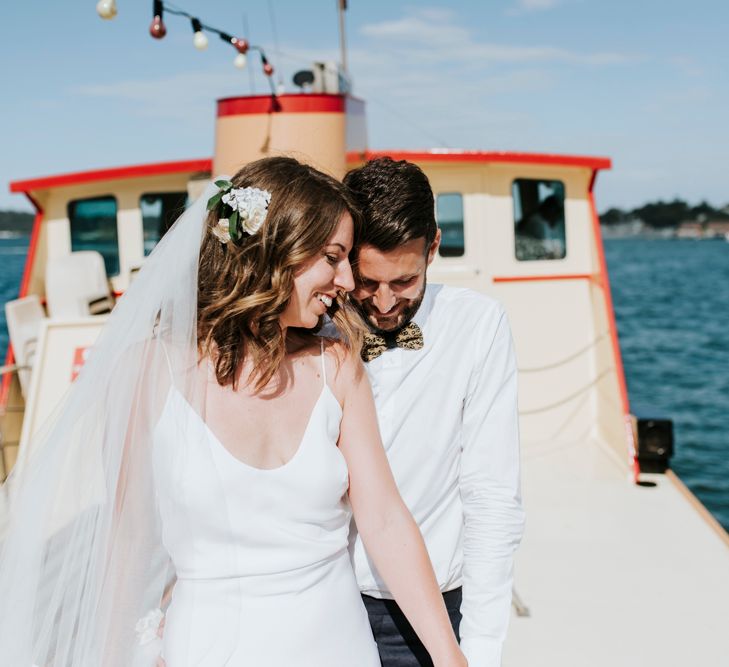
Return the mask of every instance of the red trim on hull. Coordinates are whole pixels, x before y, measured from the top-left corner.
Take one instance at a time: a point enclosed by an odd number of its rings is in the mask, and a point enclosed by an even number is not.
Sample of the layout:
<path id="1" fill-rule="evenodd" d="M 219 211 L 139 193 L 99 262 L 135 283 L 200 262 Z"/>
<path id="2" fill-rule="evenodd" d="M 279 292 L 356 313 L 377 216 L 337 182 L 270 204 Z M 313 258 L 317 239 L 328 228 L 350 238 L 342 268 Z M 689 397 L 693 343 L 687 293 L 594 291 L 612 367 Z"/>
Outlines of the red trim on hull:
<path id="1" fill-rule="evenodd" d="M 217 118 L 234 115 L 240 115 L 278 113 L 345 113 L 345 96 L 328 94 L 292 94 L 273 97 L 269 95 L 224 98 L 217 101 Z"/>
<path id="2" fill-rule="evenodd" d="M 536 281 L 574 280 L 590 280 L 598 282 L 600 278 L 599 274 L 566 274 L 562 275 L 543 275 L 521 276 L 517 276 L 495 277 L 492 279 L 494 283 L 519 282 Z"/>
<path id="3" fill-rule="evenodd" d="M 46 189 L 83 184 L 97 181 L 112 180 L 190 172 L 209 172 L 212 168 L 212 159 L 196 159 L 194 160 L 174 161 L 85 171 L 11 182 L 10 191 L 15 193 Z"/>
<path id="4" fill-rule="evenodd" d="M 611 168 L 612 164 L 610 158 L 594 156 L 583 156 L 531 153 L 488 151 L 450 151 L 438 152 L 416 151 L 393 151 L 380 150 L 363 152 L 348 152 L 347 157 L 347 163 L 354 163 L 367 161 L 381 157 L 388 156 L 395 160 L 406 160 L 416 162 L 454 163 L 507 163 L 585 167 L 595 170 Z"/>
<path id="5" fill-rule="evenodd" d="M 4 412 L 7 407 L 7 404 L 12 377 L 11 373 L 6 373 L 2 378 L 2 382 L 0 386 L 0 407 Z M 6 355 L 5 364 L 8 366 L 14 364 L 14 356 L 12 346 L 9 342 Z"/>

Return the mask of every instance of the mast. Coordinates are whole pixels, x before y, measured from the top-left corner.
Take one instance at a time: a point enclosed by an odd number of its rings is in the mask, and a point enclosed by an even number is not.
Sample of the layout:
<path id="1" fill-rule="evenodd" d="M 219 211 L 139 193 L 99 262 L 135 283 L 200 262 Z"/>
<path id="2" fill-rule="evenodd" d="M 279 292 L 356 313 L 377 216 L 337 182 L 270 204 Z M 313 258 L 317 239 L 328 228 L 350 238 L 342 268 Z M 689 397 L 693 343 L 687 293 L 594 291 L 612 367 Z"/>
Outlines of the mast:
<path id="1" fill-rule="evenodd" d="M 345 12 L 347 8 L 347 0 L 337 0 L 338 7 L 339 27 L 341 62 L 343 73 L 348 76 L 348 71 L 346 47 L 345 20 Z"/>

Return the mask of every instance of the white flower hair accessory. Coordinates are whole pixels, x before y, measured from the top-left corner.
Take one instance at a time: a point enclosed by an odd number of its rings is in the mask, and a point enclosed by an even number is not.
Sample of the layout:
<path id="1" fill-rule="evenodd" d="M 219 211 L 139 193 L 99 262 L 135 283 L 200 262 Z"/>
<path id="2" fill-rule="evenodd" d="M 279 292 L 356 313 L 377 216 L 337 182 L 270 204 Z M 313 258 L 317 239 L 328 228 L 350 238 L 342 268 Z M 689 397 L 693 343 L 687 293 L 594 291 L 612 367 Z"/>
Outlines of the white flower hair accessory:
<path id="1" fill-rule="evenodd" d="M 243 234 L 252 235 L 257 233 L 265 221 L 271 198 L 270 192 L 253 187 L 233 188 L 232 181 L 222 179 L 214 182 L 220 190 L 208 200 L 207 210 L 211 211 L 217 209 L 219 217 L 217 224 L 212 229 L 212 233 L 224 244 L 231 240 L 235 243 L 240 243 Z"/>

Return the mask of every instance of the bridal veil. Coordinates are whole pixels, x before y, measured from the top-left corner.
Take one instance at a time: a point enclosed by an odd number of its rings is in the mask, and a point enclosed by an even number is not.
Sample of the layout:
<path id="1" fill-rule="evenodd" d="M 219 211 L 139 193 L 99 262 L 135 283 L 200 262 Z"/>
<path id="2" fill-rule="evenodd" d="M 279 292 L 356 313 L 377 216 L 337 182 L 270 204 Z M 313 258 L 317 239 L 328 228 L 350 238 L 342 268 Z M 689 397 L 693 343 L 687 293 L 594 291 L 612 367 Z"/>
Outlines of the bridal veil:
<path id="1" fill-rule="evenodd" d="M 198 258 L 206 222 L 206 204 L 216 187 L 210 184 L 203 195 L 183 214 L 155 248 L 107 321 L 80 375 L 50 419 L 31 440 L 1 491 L 6 496 L 0 522 L 0 663 L 17 667 L 130 667 L 152 667 L 159 652 L 159 640 L 154 640 L 157 609 L 175 576 L 165 548 L 157 504 L 152 461 L 155 426 L 171 392 L 179 392 L 198 414 L 204 415 L 206 377 L 199 370 L 196 326 Z M 239 619 L 229 617 L 219 623 L 218 649 L 234 641 Z"/>

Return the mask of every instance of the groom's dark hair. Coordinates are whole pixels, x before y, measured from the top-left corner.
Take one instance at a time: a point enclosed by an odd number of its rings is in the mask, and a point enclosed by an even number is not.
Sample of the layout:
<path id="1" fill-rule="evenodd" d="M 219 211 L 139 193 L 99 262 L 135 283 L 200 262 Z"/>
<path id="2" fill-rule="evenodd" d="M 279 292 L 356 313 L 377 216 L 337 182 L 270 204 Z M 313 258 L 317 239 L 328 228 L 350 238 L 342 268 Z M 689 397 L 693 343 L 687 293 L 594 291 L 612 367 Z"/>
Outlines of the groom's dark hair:
<path id="1" fill-rule="evenodd" d="M 437 228 L 433 193 L 427 177 L 417 165 L 403 160 L 395 161 L 389 157 L 382 157 L 370 161 L 361 167 L 349 171 L 344 177 L 344 181 L 362 212 L 364 220 L 357 241 L 359 245 L 370 245 L 385 253 L 416 238 L 425 238 L 425 249 L 429 248 L 436 235 Z"/>

